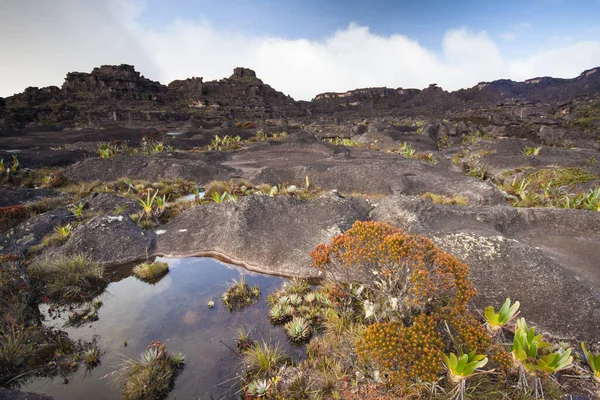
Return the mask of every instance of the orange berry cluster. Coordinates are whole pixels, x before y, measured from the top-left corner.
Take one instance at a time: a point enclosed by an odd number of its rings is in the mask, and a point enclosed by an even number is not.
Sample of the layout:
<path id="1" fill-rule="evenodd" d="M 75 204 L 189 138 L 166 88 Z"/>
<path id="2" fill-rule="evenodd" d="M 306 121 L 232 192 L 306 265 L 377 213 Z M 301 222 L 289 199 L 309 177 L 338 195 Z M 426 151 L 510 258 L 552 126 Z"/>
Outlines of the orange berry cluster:
<path id="1" fill-rule="evenodd" d="M 419 381 L 424 382 L 430 382 L 437 381 L 438 377 L 442 370 L 442 353 L 443 343 L 441 337 L 436 331 L 438 320 L 434 316 L 422 314 L 414 318 L 414 323 L 410 326 L 404 326 L 401 322 L 377 323 L 369 326 L 356 344 L 357 353 L 361 362 L 366 364 L 371 363 L 387 378 L 390 386 L 406 392 L 410 389 L 411 383 Z"/>

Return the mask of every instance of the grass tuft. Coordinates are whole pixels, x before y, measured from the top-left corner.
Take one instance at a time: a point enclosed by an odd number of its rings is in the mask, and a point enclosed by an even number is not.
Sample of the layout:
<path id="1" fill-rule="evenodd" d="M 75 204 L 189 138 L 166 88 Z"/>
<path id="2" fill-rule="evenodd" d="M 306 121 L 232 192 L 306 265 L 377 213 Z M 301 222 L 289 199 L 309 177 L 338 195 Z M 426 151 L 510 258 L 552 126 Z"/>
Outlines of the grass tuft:
<path id="1" fill-rule="evenodd" d="M 63 300 L 69 302 L 79 302 L 89 300 L 105 287 L 106 283 L 104 279 L 104 268 L 84 255 L 79 254 L 71 256 L 56 256 L 58 257 L 40 259 L 33 262 L 29 269 L 29 273 L 31 278 L 42 290 L 48 297 L 54 300 Z"/>
<path id="2" fill-rule="evenodd" d="M 421 199 L 428 200 L 436 204 L 452 205 L 469 206 L 469 201 L 467 197 L 463 195 L 446 196 L 446 195 L 431 193 L 433 192 L 427 192 L 420 195 Z"/>
<path id="3" fill-rule="evenodd" d="M 169 267 L 167 263 L 163 262 L 155 262 L 151 263 L 145 262 L 134 267 L 133 272 L 135 276 L 139 279 L 146 281 L 153 281 L 163 276 L 169 272 Z"/>

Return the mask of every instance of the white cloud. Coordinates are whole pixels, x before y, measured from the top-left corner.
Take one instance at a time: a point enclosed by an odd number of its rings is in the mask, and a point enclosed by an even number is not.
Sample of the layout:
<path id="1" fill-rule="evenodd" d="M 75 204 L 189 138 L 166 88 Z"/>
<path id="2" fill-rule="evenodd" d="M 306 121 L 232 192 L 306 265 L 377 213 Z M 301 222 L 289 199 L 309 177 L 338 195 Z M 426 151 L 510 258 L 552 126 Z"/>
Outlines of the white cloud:
<path id="1" fill-rule="evenodd" d="M 532 55 L 525 59 L 507 59 L 486 32 L 472 32 L 465 28 L 449 30 L 442 39 L 442 52 L 438 53 L 401 34 L 386 36 L 377 35 L 366 27 L 352 24 L 320 41 L 262 36 L 249 37 L 239 33 L 226 31 L 211 25 L 209 21 L 191 21 L 177 20 L 166 26 L 157 27 L 140 24 L 139 19 L 142 3 L 125 0 L 96 1 L 56 0 L 51 3 L 32 0 L 9 0 L 0 17 L 0 35 L 3 39 L 0 55 L 0 97 L 22 91 L 27 86 L 60 85 L 67 71 L 87 71 L 102 64 L 131 63 L 145 76 L 163 82 L 200 75 L 206 80 L 219 79 L 230 75 L 233 67 L 242 66 L 254 69 L 263 81 L 297 99 L 310 99 L 320 92 L 347 90 L 360 87 L 378 86 L 423 88 L 434 82 L 448 90 L 472 86 L 481 81 L 505 78 L 522 79 L 545 75 L 564 77 L 575 76 L 585 69 L 600 65 L 600 41 L 581 42 Z M 531 28 L 521 23 L 520 29 Z"/>

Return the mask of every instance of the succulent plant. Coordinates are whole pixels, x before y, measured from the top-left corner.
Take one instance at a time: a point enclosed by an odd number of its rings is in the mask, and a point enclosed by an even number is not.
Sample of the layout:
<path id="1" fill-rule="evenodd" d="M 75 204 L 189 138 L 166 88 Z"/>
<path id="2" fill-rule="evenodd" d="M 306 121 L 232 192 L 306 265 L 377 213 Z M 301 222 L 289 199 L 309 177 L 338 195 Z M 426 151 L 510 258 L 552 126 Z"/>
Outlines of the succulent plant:
<path id="1" fill-rule="evenodd" d="M 259 398 L 266 397 L 271 385 L 272 384 L 265 379 L 263 380 L 258 380 L 254 381 L 249 384 L 247 394 Z"/>
<path id="2" fill-rule="evenodd" d="M 551 374 L 571 366 L 573 359 L 571 355 L 571 349 L 569 348 L 564 351 L 560 351 L 543 354 L 543 350 L 550 346 L 550 343 L 543 342 L 541 334 L 536 335 L 533 327 L 529 328 L 526 323 L 525 319 L 522 318 L 517 321 L 517 329 L 514 337 L 512 354 L 517 363 L 521 364 L 530 375 L 536 375 L 537 372 L 541 372 Z"/>
<path id="3" fill-rule="evenodd" d="M 291 313 L 292 311 L 290 305 L 274 304 L 269 311 L 269 317 L 270 321 L 274 324 L 279 324 L 283 323 L 287 321 L 291 318 Z"/>
<path id="4" fill-rule="evenodd" d="M 312 304 L 316 299 L 316 295 L 312 292 L 308 292 L 304 297 L 305 302 L 309 304 Z"/>
<path id="5" fill-rule="evenodd" d="M 296 294 L 291 294 L 289 297 L 289 304 L 295 307 L 298 306 L 300 306 L 302 303 L 302 298 L 300 295 Z"/>
<path id="6" fill-rule="evenodd" d="M 310 337 L 311 333 L 311 327 L 307 320 L 301 317 L 294 317 L 293 319 L 285 324 L 285 329 L 288 336 L 291 341 L 295 343 L 300 343 L 306 341 Z"/>
<path id="7" fill-rule="evenodd" d="M 278 302 L 281 304 L 285 304 L 289 303 L 289 297 L 285 295 L 284 295 L 280 297 L 279 296 Z"/>

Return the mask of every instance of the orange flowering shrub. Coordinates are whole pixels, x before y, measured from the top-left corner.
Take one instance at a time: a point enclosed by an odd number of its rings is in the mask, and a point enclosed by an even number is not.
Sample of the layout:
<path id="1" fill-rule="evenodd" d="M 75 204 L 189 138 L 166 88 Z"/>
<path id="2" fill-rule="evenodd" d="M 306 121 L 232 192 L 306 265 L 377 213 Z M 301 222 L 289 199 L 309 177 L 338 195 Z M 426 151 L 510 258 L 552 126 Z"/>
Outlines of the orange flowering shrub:
<path id="1" fill-rule="evenodd" d="M 442 359 L 442 350 L 444 346 L 441 336 L 437 333 L 438 319 L 432 315 L 421 314 L 414 319 L 414 323 L 406 328 L 401 322 L 377 323 L 368 326 L 362 338 L 356 342 L 357 353 L 361 362 L 366 363 L 372 363 L 387 379 L 390 386 L 397 387 L 404 391 L 410 387 L 411 383 L 419 381 L 424 382 L 432 382 L 437 380 L 443 368 Z"/>
<path id="2" fill-rule="evenodd" d="M 357 353 L 361 362 L 378 370 L 392 388 L 404 393 L 410 392 L 415 387 L 413 383 L 437 381 L 443 369 L 442 353 L 450 351 L 463 352 L 474 350 L 480 354 L 488 354 L 502 371 L 507 371 L 510 366 L 509 353 L 496 344 L 479 321 L 467 308 L 467 304 L 477 293 L 469 277 L 469 268 L 454 257 L 438 249 L 431 240 L 421 236 L 414 236 L 384 223 L 358 221 L 346 233 L 336 236 L 331 243 L 317 246 L 311 254 L 314 266 L 323 270 L 328 278 L 350 282 L 359 282 L 368 288 L 364 305 L 366 316 L 380 313 L 376 323 L 369 326 L 356 344 Z M 382 312 L 386 307 L 393 312 Z"/>
<path id="3" fill-rule="evenodd" d="M 383 223 L 357 221 L 347 232 L 336 236 L 330 244 L 322 244 L 316 247 L 311 254 L 314 266 L 323 270 L 328 278 L 335 280 L 344 280 L 348 282 L 359 282 L 374 288 L 377 281 L 385 281 L 389 290 L 384 297 L 395 297 L 401 302 L 404 309 L 420 308 L 437 303 L 442 304 L 463 305 L 477 293 L 468 278 L 468 267 L 451 256 L 437 249 L 431 240 L 421 236 L 412 236 L 402 230 Z"/>

